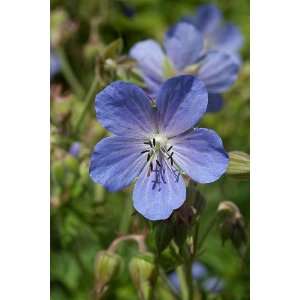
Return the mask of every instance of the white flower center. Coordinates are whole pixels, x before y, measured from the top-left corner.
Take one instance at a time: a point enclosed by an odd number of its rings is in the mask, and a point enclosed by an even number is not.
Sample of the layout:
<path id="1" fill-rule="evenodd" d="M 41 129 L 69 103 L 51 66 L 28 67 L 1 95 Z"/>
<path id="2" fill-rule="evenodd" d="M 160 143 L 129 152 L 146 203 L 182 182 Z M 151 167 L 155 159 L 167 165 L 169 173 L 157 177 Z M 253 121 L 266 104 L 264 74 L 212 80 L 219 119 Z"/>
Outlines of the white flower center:
<path id="1" fill-rule="evenodd" d="M 152 137 L 155 139 L 156 145 L 155 145 L 158 149 L 163 148 L 167 148 L 168 141 L 167 137 L 161 134 L 157 134 Z"/>

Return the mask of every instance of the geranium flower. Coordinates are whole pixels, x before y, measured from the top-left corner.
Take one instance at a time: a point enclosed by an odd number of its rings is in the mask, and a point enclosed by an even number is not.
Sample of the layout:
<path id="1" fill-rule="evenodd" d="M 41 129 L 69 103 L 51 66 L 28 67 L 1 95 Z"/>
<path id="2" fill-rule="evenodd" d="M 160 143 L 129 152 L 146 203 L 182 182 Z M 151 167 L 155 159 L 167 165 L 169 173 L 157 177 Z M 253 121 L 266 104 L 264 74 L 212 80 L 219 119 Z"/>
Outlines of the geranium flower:
<path id="1" fill-rule="evenodd" d="M 222 105 L 222 100 L 219 94 L 228 90 L 230 86 L 234 83 L 237 77 L 239 69 L 239 64 L 236 58 L 229 53 L 214 50 L 206 51 L 202 34 L 194 25 L 184 22 L 179 22 L 166 33 L 164 41 L 164 52 L 158 43 L 153 40 L 147 40 L 139 42 L 132 47 L 130 51 L 130 56 L 136 60 L 144 80 L 151 95 L 156 95 L 162 83 L 168 78 L 178 74 L 191 74 L 196 76 L 205 83 L 209 96 L 208 111 L 218 111 Z"/>
<path id="2" fill-rule="evenodd" d="M 224 22 L 223 17 L 219 9 L 214 5 L 210 4 L 206 4 L 199 7 L 195 16 L 191 16 L 183 18 L 184 21 L 189 22 L 195 25 L 200 32 L 204 35 L 204 45 L 205 49 L 224 51 L 236 56 L 238 60 L 240 60 L 239 51 L 243 44 L 244 39 L 240 31 L 236 26 L 231 23 Z"/>
<path id="3" fill-rule="evenodd" d="M 205 113 L 207 105 L 207 93 L 204 83 L 194 76 L 186 75 L 172 78 L 166 81 L 159 91 L 155 102 L 139 87 L 131 83 L 116 81 L 108 86 L 96 96 L 95 110 L 97 118 L 106 129 L 112 132 L 113 136 L 102 139 L 95 147 L 90 164 L 90 176 L 96 182 L 104 186 L 111 191 L 116 191 L 129 186 L 131 182 L 136 180 L 133 192 L 133 204 L 135 209 L 146 218 L 152 220 L 167 219 L 175 209 L 179 208 L 184 203 L 186 196 L 186 187 L 182 175 L 186 174 L 194 180 L 201 183 L 208 183 L 216 181 L 226 170 L 228 163 L 228 156 L 223 147 L 221 139 L 213 130 L 202 128 L 193 129 L 193 127 Z"/>

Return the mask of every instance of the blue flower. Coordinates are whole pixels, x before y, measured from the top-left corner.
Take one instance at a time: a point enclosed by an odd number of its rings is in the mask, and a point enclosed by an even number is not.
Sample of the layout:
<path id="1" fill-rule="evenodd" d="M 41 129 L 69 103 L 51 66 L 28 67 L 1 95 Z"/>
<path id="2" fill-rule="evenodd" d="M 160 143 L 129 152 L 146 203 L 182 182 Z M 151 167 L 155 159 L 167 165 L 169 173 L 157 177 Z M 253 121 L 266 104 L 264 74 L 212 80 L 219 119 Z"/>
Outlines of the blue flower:
<path id="1" fill-rule="evenodd" d="M 183 18 L 184 21 L 189 22 L 193 24 L 200 30 L 204 37 L 204 44 L 206 49 L 217 50 L 228 52 L 237 57 L 238 60 L 240 60 L 239 51 L 243 44 L 244 39 L 239 29 L 234 25 L 230 23 L 226 23 L 223 21 L 223 17 L 219 9 L 214 5 L 210 4 L 206 4 L 199 7 L 195 16 L 191 16 Z"/>
<path id="2" fill-rule="evenodd" d="M 186 174 L 194 180 L 201 183 L 208 183 L 216 181 L 226 170 L 228 163 L 228 156 L 223 147 L 221 138 L 212 130 L 201 128 L 193 129 L 193 127 L 205 113 L 207 105 L 207 92 L 204 84 L 194 76 L 184 75 L 168 79 L 159 90 L 155 103 L 140 87 L 130 83 L 117 81 L 108 86 L 96 96 L 95 110 L 97 118 L 106 129 L 112 132 L 113 136 L 102 139 L 95 147 L 90 164 L 90 176 L 97 183 L 101 184 L 111 191 L 116 191 L 129 186 L 132 181 L 136 180 L 133 192 L 133 204 L 136 210 L 149 220 L 156 220 L 167 219 L 175 209 L 179 208 L 184 203 L 186 196 L 186 186 L 181 174 Z"/>
<path id="3" fill-rule="evenodd" d="M 209 278 L 203 282 L 203 288 L 208 292 L 216 294 L 221 292 L 224 288 L 224 284 L 223 280 L 217 277 L 211 277 Z"/>
<path id="4" fill-rule="evenodd" d="M 207 273 L 207 269 L 202 263 L 195 261 L 192 265 L 192 278 L 196 280 L 201 280 L 206 277 Z M 176 272 L 173 272 L 168 275 L 168 278 L 170 282 L 177 291 L 181 290 L 180 289 L 180 284 L 178 276 Z"/>
<path id="5" fill-rule="evenodd" d="M 51 79 L 53 77 L 60 71 L 61 67 L 61 63 L 58 56 L 51 50 L 50 57 L 50 75 Z"/>
<path id="6" fill-rule="evenodd" d="M 179 74 L 188 74 L 195 75 L 205 83 L 209 96 L 209 103 L 208 107 L 209 111 L 218 111 L 222 106 L 222 100 L 219 94 L 228 90 L 230 86 L 234 83 L 237 77 L 239 69 L 239 63 L 235 56 L 231 55 L 230 53 L 214 50 L 207 51 L 204 46 L 203 34 L 192 24 L 185 22 L 179 22 L 166 33 L 164 41 L 165 53 L 158 43 L 153 40 L 147 40 L 139 42 L 132 47 L 130 51 L 130 56 L 136 60 L 140 71 L 151 95 L 156 95 L 162 83 L 169 77 Z"/>
<path id="7" fill-rule="evenodd" d="M 79 155 L 81 146 L 80 142 L 74 142 L 70 147 L 69 152 L 72 156 L 77 157 Z"/>

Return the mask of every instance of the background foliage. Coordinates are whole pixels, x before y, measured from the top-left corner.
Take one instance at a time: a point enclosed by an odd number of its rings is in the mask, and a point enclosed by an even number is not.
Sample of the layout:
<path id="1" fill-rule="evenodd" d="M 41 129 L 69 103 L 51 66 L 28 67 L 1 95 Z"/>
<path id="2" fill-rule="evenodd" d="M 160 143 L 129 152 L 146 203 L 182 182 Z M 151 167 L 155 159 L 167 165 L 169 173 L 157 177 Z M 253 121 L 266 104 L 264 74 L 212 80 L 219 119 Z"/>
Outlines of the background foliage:
<path id="1" fill-rule="evenodd" d="M 107 133 L 96 120 L 93 105 L 95 95 L 103 86 L 116 79 L 125 79 L 134 82 L 142 82 L 131 70 L 133 63 L 124 56 L 135 42 L 148 38 L 162 40 L 165 30 L 185 15 L 193 13 L 198 5 L 204 2 L 197 0 L 182 1 L 162 0 L 87 0 L 51 0 L 51 45 L 53 53 L 58 56 L 62 68 L 56 75 L 51 77 L 51 285 L 51 300 L 92 299 L 95 282 L 94 267 L 97 252 L 108 248 L 112 241 L 121 235 L 133 233 L 142 234 L 147 233 L 147 245 L 151 251 L 153 242 L 149 223 L 133 212 L 130 193 L 130 189 L 117 193 L 109 193 L 91 181 L 88 174 L 89 157 L 94 145 Z M 225 95 L 225 107 L 220 113 L 206 115 L 201 122 L 201 126 L 215 129 L 222 138 L 227 151 L 237 150 L 249 153 L 249 4 L 247 0 L 222 0 L 209 2 L 217 4 L 226 18 L 239 26 L 245 38 L 244 46 L 242 50 L 243 64 L 238 81 L 234 85 Z M 207 238 L 205 246 L 196 259 L 206 265 L 210 274 L 222 278 L 225 284 L 222 293 L 218 295 L 205 295 L 210 299 L 249 300 L 249 261 L 248 244 L 242 255 L 229 241 L 222 243 L 218 226 L 215 226 Z M 217 182 L 197 187 L 206 200 L 206 206 L 199 219 L 199 232 L 206 227 L 221 201 L 228 200 L 234 202 L 239 208 L 244 218 L 245 227 L 249 229 L 249 181 L 225 175 Z M 122 259 L 121 271 L 113 279 L 105 295 L 106 299 L 138 299 L 138 295 L 130 277 L 128 266 L 129 260 L 139 252 L 134 242 L 124 242 L 117 251 Z M 157 284 L 157 299 L 175 299 L 162 284 Z M 165 272 L 169 273 L 175 269 L 177 263 L 165 258 Z M 80 150 L 78 154 L 69 150 L 75 141 L 80 143 Z"/>

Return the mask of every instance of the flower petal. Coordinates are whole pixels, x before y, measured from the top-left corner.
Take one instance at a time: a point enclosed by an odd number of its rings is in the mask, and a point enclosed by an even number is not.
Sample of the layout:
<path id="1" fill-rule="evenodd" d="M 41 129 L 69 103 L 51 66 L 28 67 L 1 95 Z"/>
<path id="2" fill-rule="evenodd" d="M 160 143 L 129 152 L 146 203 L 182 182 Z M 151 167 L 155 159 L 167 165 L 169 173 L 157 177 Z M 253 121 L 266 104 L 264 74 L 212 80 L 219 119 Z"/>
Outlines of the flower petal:
<path id="1" fill-rule="evenodd" d="M 165 57 L 165 55 L 162 50 L 159 44 L 153 40 L 146 40 L 141 42 L 136 43 L 131 49 L 129 53 L 130 56 L 138 62 L 138 66 L 141 71 L 146 84 L 151 92 L 157 92 L 164 79 L 163 78 L 163 64 Z"/>
<path id="2" fill-rule="evenodd" d="M 142 137 L 154 131 L 153 110 L 150 103 L 150 99 L 142 89 L 133 84 L 121 81 L 116 81 L 109 85 L 104 90 L 97 94 L 95 106 L 97 119 L 101 122 L 104 127 L 113 133 L 121 136 Z"/>
<path id="3" fill-rule="evenodd" d="M 219 10 L 216 6 L 211 4 L 206 4 L 208 5 L 201 5 L 197 11 L 196 18 L 196 25 L 199 30 L 205 34 L 210 33 L 216 30 L 220 24 L 222 20 L 222 16 Z"/>
<path id="4" fill-rule="evenodd" d="M 171 214 L 173 210 L 179 208 L 184 202 L 186 198 L 186 187 L 183 178 L 177 171 L 171 170 L 167 163 L 161 160 L 161 164 L 162 168 L 156 167 L 152 173 L 147 177 L 148 170 L 145 168 L 137 181 L 133 193 L 133 204 L 135 209 L 146 218 L 150 220 L 160 220 L 167 219 Z"/>
<path id="5" fill-rule="evenodd" d="M 91 158 L 90 167 L 90 175 L 93 180 L 94 181 L 104 186 L 111 191 L 116 191 L 129 186 L 132 180 L 139 175 L 146 162 L 146 157 L 140 153 L 145 149 L 142 141 L 118 136 L 113 136 L 102 139 L 95 147 Z"/>
<path id="6" fill-rule="evenodd" d="M 203 40 L 202 35 L 195 26 L 189 23 L 183 22 L 179 22 L 168 31 L 165 36 L 164 42 L 164 46 L 168 55 L 178 70 L 181 70 L 187 66 L 192 64 L 196 62 L 200 57 L 203 46 Z"/>
<path id="7" fill-rule="evenodd" d="M 206 89 L 204 83 L 195 77 L 190 75 L 184 75 L 180 76 L 174 77 L 165 82 L 161 88 L 157 97 L 158 119 L 159 128 L 160 132 L 165 133 L 167 137 L 171 137 L 181 133 L 191 128 L 196 124 L 206 111 L 208 98 Z"/>
<path id="8" fill-rule="evenodd" d="M 234 57 L 229 54 L 224 52 L 214 51 L 209 51 L 205 56 L 201 62 L 201 66 L 198 73 L 199 79 L 203 80 L 209 93 L 220 93 L 224 92 L 234 83 L 237 78 L 239 70 L 239 63 Z"/>
<path id="9" fill-rule="evenodd" d="M 208 96 L 208 104 L 206 112 L 211 112 L 209 113 L 216 112 L 217 112 L 221 110 L 224 104 L 224 101 L 221 95 L 219 94 L 213 94 L 209 93 Z"/>
<path id="10" fill-rule="evenodd" d="M 173 146 L 174 155 L 173 156 L 175 162 L 194 180 L 200 183 L 209 183 L 215 181 L 224 174 L 227 168 L 229 160 L 228 154 L 224 150 L 221 138 L 212 130 L 201 128 L 197 128 L 190 132 L 174 138 L 169 141 Z"/>
<path id="11" fill-rule="evenodd" d="M 243 37 L 240 31 L 237 27 L 232 24 L 229 23 L 222 26 L 211 36 L 211 39 L 212 47 L 219 50 L 230 52 L 236 52 L 242 47 L 243 43 Z"/>

